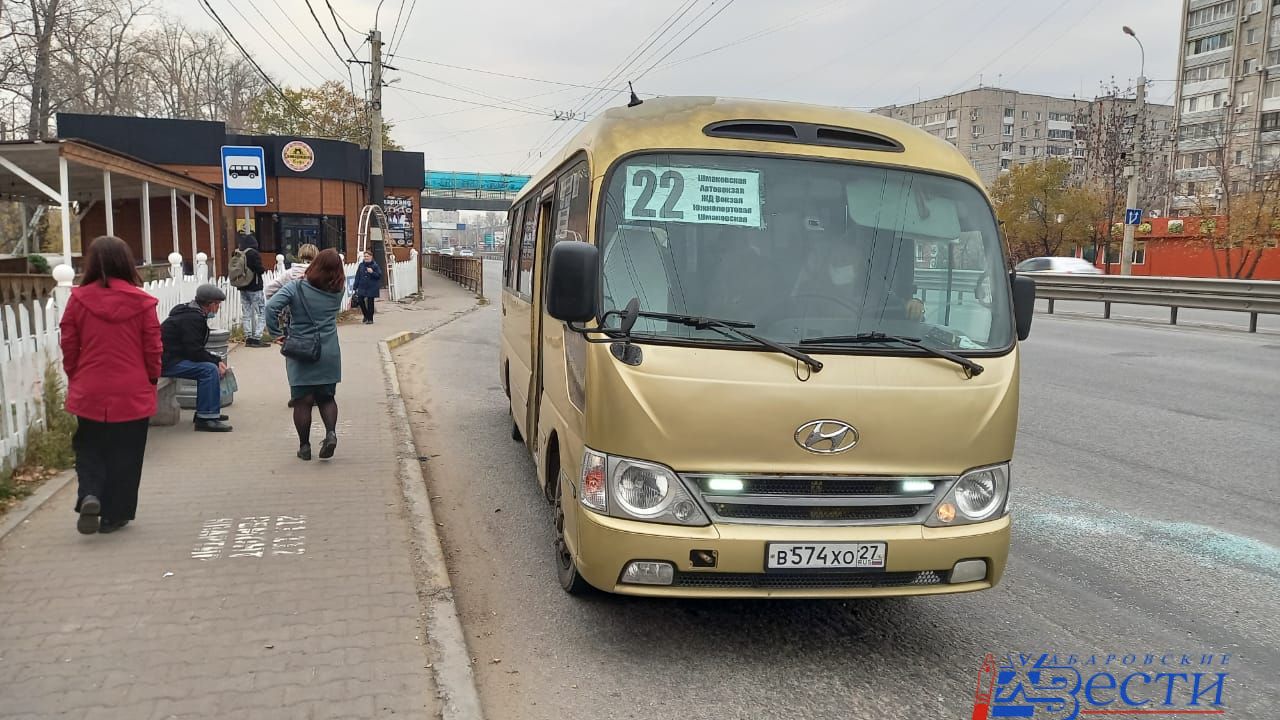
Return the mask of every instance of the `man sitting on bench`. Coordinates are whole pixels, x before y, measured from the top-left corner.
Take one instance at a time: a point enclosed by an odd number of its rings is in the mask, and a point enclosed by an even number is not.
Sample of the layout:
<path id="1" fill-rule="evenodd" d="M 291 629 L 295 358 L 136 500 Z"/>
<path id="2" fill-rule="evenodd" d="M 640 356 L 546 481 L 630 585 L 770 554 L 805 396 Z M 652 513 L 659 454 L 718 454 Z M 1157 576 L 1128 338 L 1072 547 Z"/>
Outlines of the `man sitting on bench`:
<path id="1" fill-rule="evenodd" d="M 174 307 L 161 326 L 161 338 L 163 343 L 162 376 L 195 380 L 197 385 L 196 411 L 193 420 L 195 431 L 230 432 L 234 428 L 226 422 L 229 418 L 221 413 L 221 394 L 220 381 L 228 368 L 221 358 L 206 349 L 209 334 L 208 319 L 216 315 L 226 295 L 216 286 L 209 283 L 198 287 L 193 302 Z"/>

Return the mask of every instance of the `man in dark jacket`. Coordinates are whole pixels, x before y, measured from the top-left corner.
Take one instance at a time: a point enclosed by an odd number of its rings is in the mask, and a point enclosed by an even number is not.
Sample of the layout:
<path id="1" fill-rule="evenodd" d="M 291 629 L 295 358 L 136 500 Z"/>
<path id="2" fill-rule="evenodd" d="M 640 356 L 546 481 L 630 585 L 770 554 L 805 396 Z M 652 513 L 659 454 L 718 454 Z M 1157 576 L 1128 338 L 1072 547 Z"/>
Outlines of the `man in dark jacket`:
<path id="1" fill-rule="evenodd" d="M 239 289 L 242 308 L 242 321 L 245 334 L 245 347 L 269 347 L 270 343 L 264 343 L 261 339 L 264 328 L 264 314 L 265 302 L 263 292 L 264 287 L 262 278 L 265 271 L 255 237 L 244 233 L 240 240 L 240 249 L 244 251 L 246 269 L 254 275 L 251 283 Z"/>
<path id="2" fill-rule="evenodd" d="M 197 405 L 194 420 L 194 429 L 198 431 L 229 432 L 233 427 L 226 422 L 227 416 L 221 414 L 221 398 L 220 379 L 226 372 L 227 367 L 221 358 L 206 349 L 209 334 L 208 319 L 217 314 L 225 295 L 216 285 L 205 284 L 198 287 L 193 302 L 174 307 L 161 326 L 161 339 L 163 344 L 162 376 L 195 380 L 197 384 Z"/>

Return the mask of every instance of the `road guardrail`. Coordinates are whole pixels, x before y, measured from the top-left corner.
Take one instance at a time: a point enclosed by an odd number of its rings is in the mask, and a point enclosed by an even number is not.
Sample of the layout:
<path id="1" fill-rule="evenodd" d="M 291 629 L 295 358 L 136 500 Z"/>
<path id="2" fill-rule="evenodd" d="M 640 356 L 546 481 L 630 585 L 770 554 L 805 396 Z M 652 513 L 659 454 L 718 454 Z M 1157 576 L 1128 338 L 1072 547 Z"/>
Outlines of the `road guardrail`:
<path id="1" fill-rule="evenodd" d="M 483 258 L 477 257 L 466 257 L 447 255 L 436 253 L 429 253 L 425 256 L 427 269 L 436 271 L 483 297 Z"/>
<path id="2" fill-rule="evenodd" d="M 1026 273 L 1036 281 L 1036 298 L 1048 300 L 1048 313 L 1053 314 L 1055 300 L 1102 302 L 1104 306 L 1104 318 L 1111 318 L 1111 304 L 1124 304 L 1161 306 L 1170 308 L 1170 324 L 1176 325 L 1180 308 L 1241 312 L 1249 314 L 1249 332 L 1256 332 L 1258 314 L 1280 314 L 1280 282 L 1251 280 L 1044 273 Z"/>

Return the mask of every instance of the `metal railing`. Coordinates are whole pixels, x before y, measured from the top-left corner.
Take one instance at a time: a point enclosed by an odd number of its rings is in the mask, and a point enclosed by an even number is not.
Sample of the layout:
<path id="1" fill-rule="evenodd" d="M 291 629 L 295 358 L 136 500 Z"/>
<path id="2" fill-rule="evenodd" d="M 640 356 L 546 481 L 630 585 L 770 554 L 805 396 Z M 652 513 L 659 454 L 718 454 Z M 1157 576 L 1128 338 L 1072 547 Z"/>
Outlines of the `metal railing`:
<path id="1" fill-rule="evenodd" d="M 431 253 L 426 255 L 427 268 L 440 273 L 469 290 L 476 292 L 480 297 L 484 297 L 483 284 L 483 257 L 463 257 Z"/>
<path id="2" fill-rule="evenodd" d="M 1241 312 L 1250 314 L 1249 332 L 1256 332 L 1258 314 L 1280 314 L 1280 282 L 1272 281 L 1133 276 L 1034 273 L 1028 275 L 1036 281 L 1036 298 L 1048 300 L 1048 313 L 1053 314 L 1055 300 L 1102 302 L 1104 306 L 1104 318 L 1111 318 L 1111 304 L 1161 306 L 1170 308 L 1170 324 L 1176 325 L 1180 308 Z"/>

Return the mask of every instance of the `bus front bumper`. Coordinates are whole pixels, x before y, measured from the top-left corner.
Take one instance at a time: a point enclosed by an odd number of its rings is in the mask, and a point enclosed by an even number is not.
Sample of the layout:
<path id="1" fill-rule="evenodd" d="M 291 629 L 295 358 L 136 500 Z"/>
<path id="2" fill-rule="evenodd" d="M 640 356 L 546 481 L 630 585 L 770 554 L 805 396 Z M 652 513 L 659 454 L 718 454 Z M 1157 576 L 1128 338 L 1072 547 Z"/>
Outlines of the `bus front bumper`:
<path id="1" fill-rule="evenodd" d="M 639 522 L 599 515 L 579 507 L 574 557 L 580 574 L 595 588 L 613 593 L 661 597 L 778 598 L 833 598 L 931 595 L 978 591 L 995 586 L 1002 576 L 1008 554 L 1011 521 L 1009 516 L 978 524 L 946 528 L 903 525 L 829 527 L 732 524 L 686 527 Z M 765 571 L 766 546 L 772 542 L 787 543 L 883 542 L 886 546 L 884 569 Z M 670 584 L 633 584 L 622 581 L 624 571 L 631 562 L 669 563 L 673 568 Z M 952 582 L 954 568 L 963 561 L 963 570 L 955 573 L 958 582 Z M 985 562 L 985 574 L 977 564 L 966 560 Z M 715 567 L 705 566 L 711 557 Z"/>

